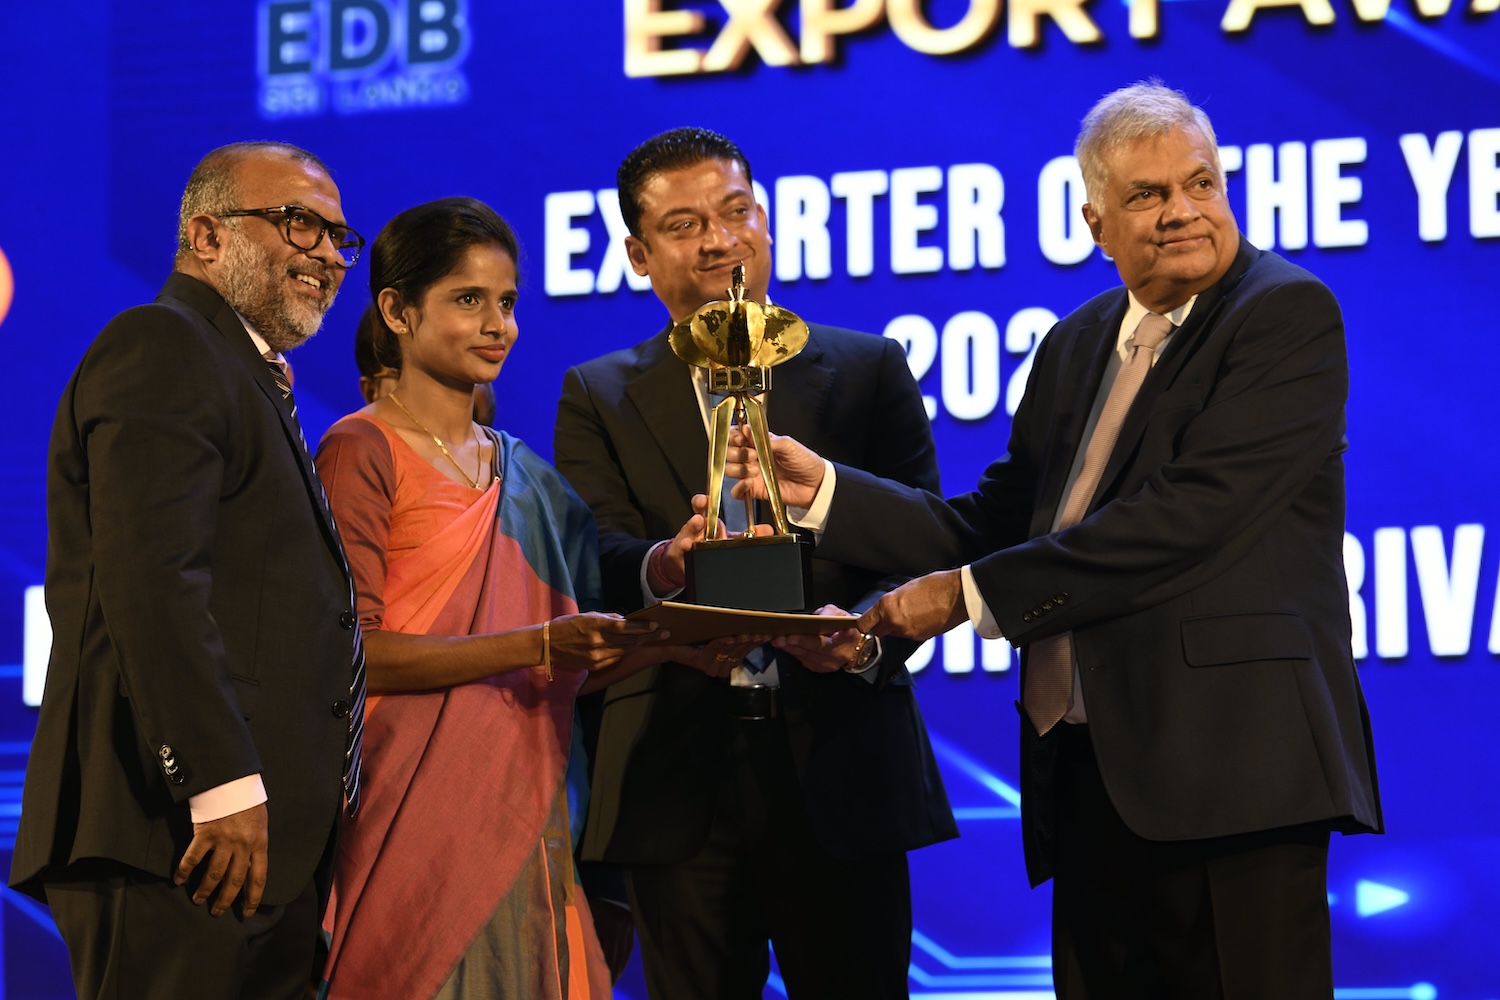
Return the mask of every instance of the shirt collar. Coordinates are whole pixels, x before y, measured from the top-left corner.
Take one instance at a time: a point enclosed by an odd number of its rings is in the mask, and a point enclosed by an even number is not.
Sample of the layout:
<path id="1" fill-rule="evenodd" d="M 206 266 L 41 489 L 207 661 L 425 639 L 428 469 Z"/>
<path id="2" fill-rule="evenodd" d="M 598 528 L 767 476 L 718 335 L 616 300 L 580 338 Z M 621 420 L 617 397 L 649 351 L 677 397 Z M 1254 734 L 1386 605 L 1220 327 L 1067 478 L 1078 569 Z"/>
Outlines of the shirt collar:
<path id="1" fill-rule="evenodd" d="M 1123 355 L 1126 343 L 1133 334 L 1140 322 L 1151 310 L 1140 303 L 1133 293 L 1127 290 L 1128 300 L 1128 308 L 1117 333 L 1116 350 Z M 1164 315 L 1173 325 L 1173 331 L 1168 336 L 1168 340 L 1186 320 L 1196 302 L 1196 294 L 1182 305 Z"/>
<path id="2" fill-rule="evenodd" d="M 248 334 L 257 351 L 263 358 L 285 364 L 285 357 L 279 352 L 273 351 L 256 329 L 243 315 L 234 311 Z"/>

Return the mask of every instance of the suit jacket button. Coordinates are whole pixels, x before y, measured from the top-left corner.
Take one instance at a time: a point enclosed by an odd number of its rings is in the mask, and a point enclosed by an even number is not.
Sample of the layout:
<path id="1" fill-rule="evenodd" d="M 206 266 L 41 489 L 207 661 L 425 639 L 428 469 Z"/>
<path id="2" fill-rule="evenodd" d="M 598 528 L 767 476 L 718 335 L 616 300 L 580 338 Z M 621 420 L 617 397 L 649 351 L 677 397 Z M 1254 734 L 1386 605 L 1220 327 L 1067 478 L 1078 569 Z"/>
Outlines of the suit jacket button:
<path id="1" fill-rule="evenodd" d="M 1054 602 L 1049 600 L 1044 602 L 1041 607 L 1045 611 L 1050 611 L 1055 607 Z"/>
<path id="2" fill-rule="evenodd" d="M 1065 591 L 1055 596 L 1053 600 L 1057 604 L 1062 604 L 1066 602 L 1069 596 Z"/>
<path id="3" fill-rule="evenodd" d="M 339 718 L 345 718 L 349 714 L 351 707 L 348 701 L 341 699 L 333 703 L 331 710 L 334 717 Z"/>
<path id="4" fill-rule="evenodd" d="M 354 614 L 349 611 L 344 611 L 340 617 L 340 623 L 341 627 L 347 630 L 352 630 L 355 626 L 357 620 Z"/>
<path id="5" fill-rule="evenodd" d="M 175 785 L 180 785 L 185 782 L 187 776 L 179 771 L 175 771 L 167 775 L 167 778 L 169 782 Z"/>
<path id="6" fill-rule="evenodd" d="M 1023 622 L 1031 622 L 1035 616 L 1032 612 L 1023 613 L 1022 618 Z"/>
<path id="7" fill-rule="evenodd" d="M 170 745 L 163 745 L 159 751 L 159 755 L 164 761 L 174 756 L 174 752 Z"/>

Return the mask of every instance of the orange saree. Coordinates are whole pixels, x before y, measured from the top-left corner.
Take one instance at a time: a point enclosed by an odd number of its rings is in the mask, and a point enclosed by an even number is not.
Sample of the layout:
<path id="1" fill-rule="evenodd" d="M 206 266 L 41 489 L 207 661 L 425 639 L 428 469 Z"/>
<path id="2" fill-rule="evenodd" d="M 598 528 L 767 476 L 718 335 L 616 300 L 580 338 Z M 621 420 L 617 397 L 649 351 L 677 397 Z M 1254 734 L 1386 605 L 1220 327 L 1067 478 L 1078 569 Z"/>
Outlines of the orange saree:
<path id="1" fill-rule="evenodd" d="M 576 691 L 584 674 L 559 670 L 550 684 L 540 665 L 441 690 L 370 696 L 366 707 L 361 809 L 341 830 L 334 891 L 325 925 L 332 932 L 325 991 L 334 1000 L 375 997 L 595 1000 L 610 995 L 609 978 L 572 865 L 564 782 Z M 477 634 L 531 625 L 596 603 L 599 584 L 593 525 L 587 509 L 550 466 L 509 435 L 494 433 L 499 480 L 480 492 L 436 472 L 384 423 L 358 412 L 330 428 L 316 457 L 359 589 L 359 609 L 364 629 L 439 635 Z"/>

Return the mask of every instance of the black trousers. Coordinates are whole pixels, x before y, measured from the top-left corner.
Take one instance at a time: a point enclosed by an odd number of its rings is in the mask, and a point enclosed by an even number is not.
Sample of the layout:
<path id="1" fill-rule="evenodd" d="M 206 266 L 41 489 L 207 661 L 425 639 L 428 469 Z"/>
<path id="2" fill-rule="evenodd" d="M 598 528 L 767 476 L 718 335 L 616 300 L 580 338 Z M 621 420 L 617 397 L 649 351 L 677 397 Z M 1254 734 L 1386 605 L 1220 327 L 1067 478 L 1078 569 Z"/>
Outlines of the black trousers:
<path id="1" fill-rule="evenodd" d="M 317 884 L 311 881 L 294 901 L 284 905 L 262 905 L 250 919 L 243 918 L 238 902 L 218 918 L 210 915 L 208 903 L 195 907 L 191 898 L 195 880 L 179 887 L 167 880 L 118 863 L 95 859 L 74 864 L 59 880 L 46 882 L 47 901 L 68 949 L 77 996 L 85 1000 L 302 1000 L 313 975 L 321 912 Z"/>
<path id="2" fill-rule="evenodd" d="M 1326 892 L 1328 825 L 1313 824 L 1212 839 L 1176 842 L 1149 842 L 1130 832 L 1113 807 L 1102 782 L 1087 728 L 1063 723 L 1045 738 L 1057 740 L 1055 763 L 1055 856 L 1053 932 L 1054 975 L 1058 1000 L 1330 1000 L 1332 996 L 1331 939 Z"/>
<path id="3" fill-rule="evenodd" d="M 733 728 L 730 773 L 726 774 L 708 839 L 697 855 L 680 864 L 630 867 L 626 877 L 640 941 L 648 994 L 655 1000 L 760 1000 L 769 971 L 768 939 L 774 948 L 789 1000 L 906 998 L 911 932 L 911 902 L 905 852 L 853 861 L 832 856 L 813 837 L 783 720 L 725 720 Z"/>

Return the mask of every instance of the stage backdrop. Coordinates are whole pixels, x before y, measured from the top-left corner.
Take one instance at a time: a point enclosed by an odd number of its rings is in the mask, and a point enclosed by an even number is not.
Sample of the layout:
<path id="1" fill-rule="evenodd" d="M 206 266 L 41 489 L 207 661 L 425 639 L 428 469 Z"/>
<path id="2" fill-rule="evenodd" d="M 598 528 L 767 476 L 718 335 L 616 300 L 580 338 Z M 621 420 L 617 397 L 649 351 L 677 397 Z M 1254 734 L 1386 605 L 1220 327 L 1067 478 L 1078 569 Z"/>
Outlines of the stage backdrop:
<path id="1" fill-rule="evenodd" d="M 192 165 L 211 146 L 247 138 L 280 138 L 311 148 L 332 164 L 350 222 L 371 238 L 394 212 L 432 197 L 464 193 L 489 201 L 516 226 L 524 246 L 519 347 L 497 382 L 500 423 L 549 456 L 556 399 L 566 366 L 643 339 L 661 327 L 665 312 L 626 265 L 613 186 L 617 162 L 641 138 L 686 123 L 732 135 L 749 155 L 775 238 L 774 298 L 805 317 L 899 339 L 927 398 L 948 492 L 966 490 L 1003 445 L 1035 345 L 1056 318 L 1117 280 L 1079 220 L 1082 186 L 1070 153 L 1079 118 L 1103 92 L 1156 75 L 1206 107 L 1218 128 L 1232 206 L 1248 238 L 1321 275 L 1343 302 L 1350 350 L 1348 567 L 1355 650 L 1373 718 L 1389 835 L 1334 840 L 1329 884 L 1341 999 L 1484 1000 L 1500 995 L 1497 745 L 1491 718 L 1500 688 L 1500 621 L 1494 380 L 1500 361 L 1500 15 L 1497 0 L 601 0 L 285 0 L 207 4 L 6 0 L 0 19 L 0 325 L 9 366 L 0 475 L 0 665 L 0 861 L 7 865 L 35 713 L 22 699 L 44 665 L 44 447 L 57 398 L 86 344 L 115 311 L 152 298 L 171 265 L 177 196 Z M 964 836 L 913 855 L 915 996 L 1049 997 L 1047 891 L 1026 888 L 1016 819 L 1016 656 L 965 627 L 926 647 L 911 664 Z M 311 438 L 359 404 L 350 343 L 368 272 L 355 268 L 321 335 L 294 354 L 300 412 Z M 8 891 L 2 906 L 5 997 L 65 997 L 65 954 L 43 910 Z M 635 972 L 620 993 L 641 996 Z"/>

